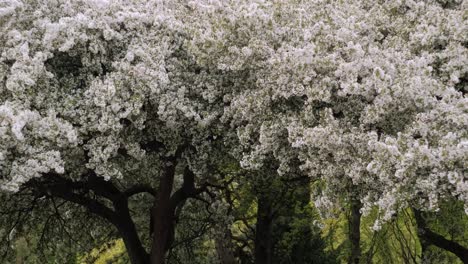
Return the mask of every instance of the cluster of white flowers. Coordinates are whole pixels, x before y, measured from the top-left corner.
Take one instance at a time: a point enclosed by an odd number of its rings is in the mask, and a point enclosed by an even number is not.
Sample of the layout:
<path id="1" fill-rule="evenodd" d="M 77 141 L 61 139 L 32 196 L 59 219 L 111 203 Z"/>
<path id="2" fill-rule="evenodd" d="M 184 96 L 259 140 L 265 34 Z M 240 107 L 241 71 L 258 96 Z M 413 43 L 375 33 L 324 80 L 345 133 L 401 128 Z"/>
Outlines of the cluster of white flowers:
<path id="1" fill-rule="evenodd" d="M 47 116 L 43 117 L 36 112 L 22 109 L 19 105 L 6 101 L 0 108 L 0 165 L 2 180 L 0 188 L 4 190 L 15 191 L 24 183 L 33 178 L 41 175 L 50 171 L 54 171 L 60 173 L 64 173 L 64 163 L 59 150 L 65 147 L 77 144 L 77 137 L 76 132 L 70 124 L 63 120 L 58 119 L 52 112 Z"/>
<path id="2" fill-rule="evenodd" d="M 280 175 L 286 174 L 289 161 L 296 157 L 302 162 L 301 168 L 311 176 L 326 181 L 327 187 L 319 204 L 333 205 L 329 200 L 348 192 L 354 193 L 363 203 L 363 212 L 369 212 L 371 207 L 377 206 L 384 211 L 383 220 L 387 220 L 399 209 L 409 204 L 436 211 L 440 197 L 453 196 L 466 202 L 467 133 L 466 88 L 468 27 L 463 13 L 467 6 L 466 0 L 445 4 L 435 1 L 393 1 L 389 2 L 355 1 L 328 2 L 324 1 L 239 1 L 229 2 L 197 1 L 190 30 L 195 33 L 189 44 L 189 48 L 199 64 L 225 73 L 226 78 L 233 77 L 234 86 L 228 92 L 229 105 L 224 109 L 223 120 L 235 128 L 242 147 L 241 163 L 245 168 L 258 169 L 262 167 L 266 158 L 273 157 L 280 165 L 278 171 Z"/>
<path id="3" fill-rule="evenodd" d="M 437 210 L 438 199 L 448 196 L 456 197 L 468 204 L 467 162 L 468 158 L 466 81 L 468 72 L 468 24 L 466 20 L 467 1 L 423 1 L 413 0 L 391 1 L 351 0 L 343 1 L 251 0 L 229 1 L 201 0 L 187 2 L 158 0 L 150 1 L 25 1 L 1 0 L 0 5 L 0 94 L 2 188 L 14 189 L 29 179 L 52 169 L 59 173 L 73 173 L 78 161 L 101 176 L 126 178 L 124 167 L 141 164 L 141 176 L 155 173 L 146 171 L 156 159 L 141 148 L 146 142 L 161 141 L 170 155 L 179 144 L 191 143 L 196 149 L 188 162 L 197 175 L 208 174 L 207 164 L 217 159 L 216 155 L 234 155 L 245 169 L 258 169 L 274 161 L 281 177 L 297 169 L 325 182 L 326 186 L 318 203 L 324 207 L 332 206 L 342 193 L 351 193 L 363 203 L 363 213 L 376 205 L 385 212 L 383 219 L 387 219 L 399 209 L 409 205 Z M 226 151 L 213 144 L 218 136 L 224 140 Z"/>

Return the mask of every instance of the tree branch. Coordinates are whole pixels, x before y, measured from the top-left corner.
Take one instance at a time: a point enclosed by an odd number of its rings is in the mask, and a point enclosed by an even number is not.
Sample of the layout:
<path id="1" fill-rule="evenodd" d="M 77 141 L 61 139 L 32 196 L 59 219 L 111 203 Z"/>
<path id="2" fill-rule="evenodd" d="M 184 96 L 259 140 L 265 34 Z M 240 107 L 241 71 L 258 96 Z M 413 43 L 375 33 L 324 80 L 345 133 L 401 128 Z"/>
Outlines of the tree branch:
<path id="1" fill-rule="evenodd" d="M 170 204 L 171 208 L 175 209 L 180 203 L 188 198 L 194 197 L 205 191 L 207 187 L 207 185 L 203 185 L 202 187 L 198 188 L 195 187 L 195 176 L 188 166 L 186 166 L 184 172 L 183 177 L 184 179 L 182 187 L 177 190 L 170 198 Z"/>
<path id="2" fill-rule="evenodd" d="M 457 243 L 451 240 L 447 239 L 441 235 L 436 233 L 429 229 L 423 217 L 421 212 L 415 209 L 413 209 L 416 221 L 418 228 L 418 233 L 421 238 L 426 242 L 433 245 L 448 251 L 454 254 L 464 262 L 462 263 L 468 263 L 468 249 Z"/>
<path id="3" fill-rule="evenodd" d="M 145 184 L 138 184 L 129 188 L 123 192 L 126 197 L 130 197 L 137 194 L 142 193 L 146 193 L 150 194 L 154 197 L 156 197 L 157 193 L 157 191 L 149 185 Z"/>
<path id="4" fill-rule="evenodd" d="M 112 223 L 115 223 L 116 215 L 114 211 L 96 200 L 90 198 L 79 194 L 75 193 L 75 191 L 80 190 L 86 190 L 81 182 L 73 182 L 69 180 L 61 178 L 57 178 L 56 182 L 39 187 L 39 189 L 51 195 L 55 196 L 67 201 L 84 206 L 86 208 L 91 212 L 107 220 Z"/>

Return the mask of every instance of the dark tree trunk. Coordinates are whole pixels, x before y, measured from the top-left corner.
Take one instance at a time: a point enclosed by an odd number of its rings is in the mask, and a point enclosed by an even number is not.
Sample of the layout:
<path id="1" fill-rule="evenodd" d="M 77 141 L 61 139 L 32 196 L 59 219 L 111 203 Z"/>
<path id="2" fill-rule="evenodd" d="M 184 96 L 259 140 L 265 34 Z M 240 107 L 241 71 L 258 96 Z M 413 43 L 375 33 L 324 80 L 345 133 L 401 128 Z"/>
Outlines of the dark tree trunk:
<path id="1" fill-rule="evenodd" d="M 418 229 L 418 234 L 420 238 L 422 247 L 423 247 L 423 251 L 429 245 L 433 245 L 448 251 L 456 255 L 463 263 L 468 264 L 468 249 L 457 243 L 453 241 L 447 239 L 441 235 L 436 233 L 429 229 L 423 217 L 421 212 L 415 209 L 413 209 Z"/>
<path id="2" fill-rule="evenodd" d="M 153 215 L 153 239 L 151 253 L 151 264 L 165 264 L 165 256 L 167 251 L 171 246 L 174 234 L 174 224 L 173 219 L 174 215 L 170 211 L 166 202 L 160 202 L 154 209 L 152 213 Z"/>
<path id="3" fill-rule="evenodd" d="M 165 170 L 160 182 L 159 189 L 151 214 L 152 224 L 152 230 L 153 242 L 151 250 L 151 264 L 164 264 L 165 262 L 166 253 L 170 248 L 174 239 L 176 213 L 176 209 L 181 207 L 188 198 L 195 197 L 204 191 L 206 186 L 199 188 L 195 188 L 195 176 L 188 166 L 186 166 L 183 175 L 183 185 L 171 195 L 173 187 L 175 170 L 175 161 L 173 165 L 169 165 Z"/>
<path id="4" fill-rule="evenodd" d="M 130 259 L 131 263 L 136 264 L 149 264 L 149 256 L 146 251 L 143 247 L 140 240 L 135 226 L 132 220 L 128 210 L 128 206 L 125 202 L 118 214 L 118 219 L 116 225 L 119 232 L 123 240 L 128 254 Z"/>
<path id="5" fill-rule="evenodd" d="M 237 262 L 234 256 L 233 249 L 234 247 L 232 243 L 231 232 L 227 226 L 223 226 L 219 228 L 220 237 L 218 235 L 215 239 L 216 249 L 220 262 L 220 264 L 233 264 L 237 263 Z"/>
<path id="6" fill-rule="evenodd" d="M 361 202 L 357 199 L 353 198 L 350 201 L 350 210 L 349 229 L 348 236 L 351 246 L 350 255 L 348 263 L 351 264 L 359 264 L 361 256 L 360 239 L 360 229 L 361 215 L 360 210 L 362 206 Z"/>
<path id="7" fill-rule="evenodd" d="M 167 167 L 161 179 L 159 186 L 159 190 L 151 213 L 152 215 L 152 226 L 153 238 L 151 252 L 151 264 L 165 264 L 165 255 L 170 245 L 174 232 L 173 213 L 171 214 L 170 198 L 173 186 L 175 169 L 175 164 Z"/>
<path id="8" fill-rule="evenodd" d="M 255 240 L 255 264 L 272 264 L 273 256 L 272 226 L 273 218 L 271 200 L 266 196 L 261 193 L 258 197 L 257 214 L 257 218 Z"/>

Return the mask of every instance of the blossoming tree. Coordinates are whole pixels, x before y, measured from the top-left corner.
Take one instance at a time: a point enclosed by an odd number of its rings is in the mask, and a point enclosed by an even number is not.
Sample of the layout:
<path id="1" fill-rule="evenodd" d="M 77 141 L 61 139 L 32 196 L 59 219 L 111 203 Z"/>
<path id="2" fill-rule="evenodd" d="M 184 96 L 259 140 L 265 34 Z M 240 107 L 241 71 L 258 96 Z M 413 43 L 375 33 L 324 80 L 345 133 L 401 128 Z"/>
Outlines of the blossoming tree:
<path id="1" fill-rule="evenodd" d="M 468 184 L 466 179 L 468 118 L 466 92 L 468 65 L 468 26 L 466 22 L 466 1 L 297 1 L 163 1 L 121 1 L 87 0 L 67 2 L 4 0 L 0 3 L 0 137 L 0 189 L 11 195 L 29 191 L 33 197 L 54 197 L 83 207 L 118 229 L 133 263 L 163 263 L 174 232 L 174 213 L 186 199 L 202 195 L 217 178 L 213 170 L 221 156 L 231 155 L 247 170 L 261 170 L 273 162 L 280 178 L 303 173 L 326 184 L 316 201 L 317 206 L 327 211 L 344 195 L 352 206 L 358 230 L 350 238 L 359 241 L 359 216 L 376 206 L 382 211 L 382 221 L 387 220 L 399 210 L 409 206 L 425 210 L 436 210 L 440 199 L 454 197 L 468 204 Z M 128 201 L 141 193 L 150 194 L 152 243 L 149 255 L 142 243 Z M 360 252 L 357 247 L 350 258 L 359 259 Z"/>

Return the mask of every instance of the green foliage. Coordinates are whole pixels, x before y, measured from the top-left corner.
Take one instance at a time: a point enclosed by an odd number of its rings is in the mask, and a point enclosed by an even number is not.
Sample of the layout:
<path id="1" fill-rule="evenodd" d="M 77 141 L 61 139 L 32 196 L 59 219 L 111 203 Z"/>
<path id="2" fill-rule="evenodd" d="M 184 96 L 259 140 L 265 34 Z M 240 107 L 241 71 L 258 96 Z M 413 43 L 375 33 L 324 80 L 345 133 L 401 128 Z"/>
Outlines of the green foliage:
<path id="1" fill-rule="evenodd" d="M 445 238 L 458 243 L 468 249 L 468 217 L 464 211 L 463 203 L 456 200 L 449 200 L 442 203 L 441 208 L 438 212 L 430 212 L 424 213 L 425 222 L 431 230 L 445 237 Z M 423 254 L 423 260 L 430 263 L 462 263 L 459 258 L 452 253 L 434 246 L 428 246 Z"/>
<path id="2" fill-rule="evenodd" d="M 291 214 L 284 214 L 279 218 L 277 223 L 284 232 L 279 234 L 279 240 L 276 253 L 280 259 L 279 263 L 335 263 L 335 257 L 332 252 L 325 252 L 325 242 L 320 235 L 320 229 L 318 225 L 319 221 L 319 216 L 310 203 L 305 204 L 301 201 L 294 201 L 287 210 Z"/>
<path id="3" fill-rule="evenodd" d="M 378 210 L 374 209 L 368 216 L 361 218 L 361 249 L 363 253 L 362 263 L 418 263 L 421 251 L 417 234 L 414 220 L 409 210 L 404 210 L 390 222 L 384 224 L 379 231 L 375 231 L 371 228 L 378 216 Z M 346 212 L 343 212 L 335 218 L 324 219 L 323 237 L 327 242 L 327 250 L 332 251 L 339 255 L 340 263 L 346 263 L 349 252 L 349 241 L 347 240 L 348 228 L 348 222 Z"/>
<path id="4" fill-rule="evenodd" d="M 372 230 L 372 225 L 378 216 L 378 212 L 375 208 L 368 217 L 364 217 L 361 226 L 362 247 L 364 253 L 363 260 L 372 263 L 418 263 L 420 259 L 421 249 L 418 237 L 417 236 L 417 229 L 415 225 L 414 217 L 409 209 L 401 211 L 398 215 L 389 222 L 383 225 L 381 229 L 377 231 Z"/>
<path id="5" fill-rule="evenodd" d="M 94 249 L 90 252 L 81 257 L 78 257 L 77 264 L 87 264 L 91 263 L 96 264 L 125 264 L 130 263 L 126 251 L 125 246 L 122 239 L 117 239 L 105 244 L 100 247 Z"/>

